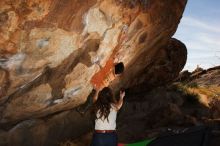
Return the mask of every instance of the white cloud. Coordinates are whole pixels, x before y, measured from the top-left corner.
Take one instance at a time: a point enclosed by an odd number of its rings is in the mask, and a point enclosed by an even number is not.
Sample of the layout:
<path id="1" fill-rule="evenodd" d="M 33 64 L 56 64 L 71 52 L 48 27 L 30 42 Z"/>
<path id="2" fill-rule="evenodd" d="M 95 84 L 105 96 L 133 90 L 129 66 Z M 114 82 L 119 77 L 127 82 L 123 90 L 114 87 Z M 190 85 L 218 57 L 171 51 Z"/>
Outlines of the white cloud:
<path id="1" fill-rule="evenodd" d="M 197 39 L 201 41 L 202 42 L 206 43 L 213 46 L 214 47 L 219 47 L 219 51 L 220 49 L 220 36 L 211 35 L 208 33 L 203 33 L 203 35 L 199 35 Z"/>
<path id="2" fill-rule="evenodd" d="M 220 27 L 216 25 L 210 24 L 208 23 L 195 18 L 187 16 L 186 16 L 184 17 L 183 17 L 181 21 L 182 25 L 188 26 L 195 27 L 198 29 L 201 29 L 213 32 L 217 32 L 220 33 Z"/>

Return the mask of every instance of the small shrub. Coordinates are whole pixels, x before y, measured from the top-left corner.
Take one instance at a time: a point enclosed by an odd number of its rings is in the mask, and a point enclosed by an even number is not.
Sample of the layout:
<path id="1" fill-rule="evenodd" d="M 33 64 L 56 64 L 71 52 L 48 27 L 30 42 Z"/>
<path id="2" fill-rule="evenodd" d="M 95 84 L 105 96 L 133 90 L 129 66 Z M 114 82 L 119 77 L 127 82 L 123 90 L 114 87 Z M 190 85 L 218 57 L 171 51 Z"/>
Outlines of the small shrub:
<path id="1" fill-rule="evenodd" d="M 199 95 L 193 92 L 185 91 L 184 96 L 185 97 L 187 102 L 190 103 L 195 104 L 199 103 L 200 97 Z"/>
<path id="2" fill-rule="evenodd" d="M 196 89 L 191 90 L 187 85 L 179 84 L 177 84 L 172 86 L 171 85 L 170 89 L 179 93 L 180 93 L 187 103 L 196 104 L 200 102 L 200 98 L 199 94 L 198 94 L 192 90 L 198 90 Z M 190 85 L 193 87 L 198 87 L 196 83 L 194 83 Z"/>

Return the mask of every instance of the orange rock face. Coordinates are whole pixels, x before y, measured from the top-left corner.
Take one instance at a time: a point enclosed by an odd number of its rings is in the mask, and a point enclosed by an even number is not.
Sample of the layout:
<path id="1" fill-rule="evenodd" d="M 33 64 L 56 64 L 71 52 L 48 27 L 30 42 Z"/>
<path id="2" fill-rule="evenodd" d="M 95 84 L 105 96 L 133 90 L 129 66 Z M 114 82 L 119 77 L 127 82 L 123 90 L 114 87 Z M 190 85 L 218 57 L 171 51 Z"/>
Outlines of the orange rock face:
<path id="1" fill-rule="evenodd" d="M 142 1 L 114 0 L 32 0 L 22 1 L 16 0 L 12 2 L 8 0 L 1 0 L 0 5 L 0 83 L 1 90 L 0 97 L 0 125 L 11 124 L 15 124 L 27 119 L 36 118 L 41 118 L 62 111 L 71 109 L 83 103 L 93 88 L 95 82 L 101 83 L 103 79 L 102 69 L 106 66 L 108 60 L 112 58 L 114 63 L 123 62 L 125 67 L 124 73 L 109 84 L 115 92 L 122 87 L 128 88 L 148 82 L 149 86 L 153 85 L 156 86 L 174 79 L 184 66 L 186 59 L 186 47 L 179 41 L 171 38 L 175 32 L 182 16 L 186 4 L 186 0 L 144 0 Z M 98 75 L 99 81 L 90 82 Z"/>

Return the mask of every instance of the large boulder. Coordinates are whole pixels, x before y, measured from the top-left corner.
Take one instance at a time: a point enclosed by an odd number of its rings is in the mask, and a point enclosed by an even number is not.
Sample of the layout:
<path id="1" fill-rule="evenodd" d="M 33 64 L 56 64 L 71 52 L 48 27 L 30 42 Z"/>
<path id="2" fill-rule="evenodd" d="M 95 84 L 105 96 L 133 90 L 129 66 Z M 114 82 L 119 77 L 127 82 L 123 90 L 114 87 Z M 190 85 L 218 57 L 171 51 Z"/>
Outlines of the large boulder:
<path id="1" fill-rule="evenodd" d="M 110 60 L 117 62 L 123 62 L 125 66 L 125 70 L 123 74 L 110 83 L 116 93 L 120 87 L 129 88 L 135 86 L 148 83 L 149 86 L 155 86 L 167 83 L 175 78 L 185 65 L 187 52 L 185 45 L 175 39 L 171 38 L 175 32 L 182 16 L 187 0 L 136 0 L 132 1 L 128 0 L 67 0 L 63 1 L 57 0 L 34 0 L 22 1 L 16 0 L 12 2 L 7 0 L 0 1 L 0 62 L 0 90 L 0 125 L 9 136 L 8 141 L 11 145 L 20 139 L 20 145 L 46 145 L 44 142 L 38 143 L 39 136 L 33 134 L 35 130 L 42 127 L 48 129 L 47 124 L 42 126 L 42 119 L 49 118 L 51 123 L 53 123 L 53 116 L 60 112 L 70 110 L 85 102 L 86 98 L 94 87 L 91 81 L 95 74 L 106 68 L 106 63 Z M 35 135 L 29 138 L 30 143 L 21 141 L 28 133 Z M 45 136 L 42 141 L 50 139 L 50 135 L 46 129 L 41 135 Z M 75 127 L 77 127 L 84 122 L 76 122 Z M 22 128 L 24 132 L 12 132 Z M 108 66 L 107 70 L 111 70 L 114 66 Z M 59 118 L 61 119 L 69 118 L 64 115 Z M 72 120 L 79 120 L 71 115 Z M 58 136 L 63 131 L 56 131 Z M 75 137 L 81 133 L 71 134 Z M 53 144 L 54 144 L 61 139 L 56 139 Z M 10 132 L 17 133 L 15 136 Z"/>

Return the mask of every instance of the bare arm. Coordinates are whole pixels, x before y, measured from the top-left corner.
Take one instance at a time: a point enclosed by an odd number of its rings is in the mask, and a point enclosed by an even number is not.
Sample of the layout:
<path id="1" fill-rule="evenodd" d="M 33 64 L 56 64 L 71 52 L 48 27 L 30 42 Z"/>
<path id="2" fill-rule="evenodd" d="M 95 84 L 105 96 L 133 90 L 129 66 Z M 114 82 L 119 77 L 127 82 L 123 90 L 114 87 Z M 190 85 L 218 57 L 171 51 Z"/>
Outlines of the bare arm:
<path id="1" fill-rule="evenodd" d="M 120 91 L 120 97 L 119 101 L 115 104 L 116 109 L 118 110 L 122 107 L 123 103 L 123 100 L 125 95 L 125 91 Z"/>
<path id="2" fill-rule="evenodd" d="M 99 90 L 96 89 L 96 91 L 93 97 L 93 103 L 95 103 L 97 101 L 98 97 Z"/>

